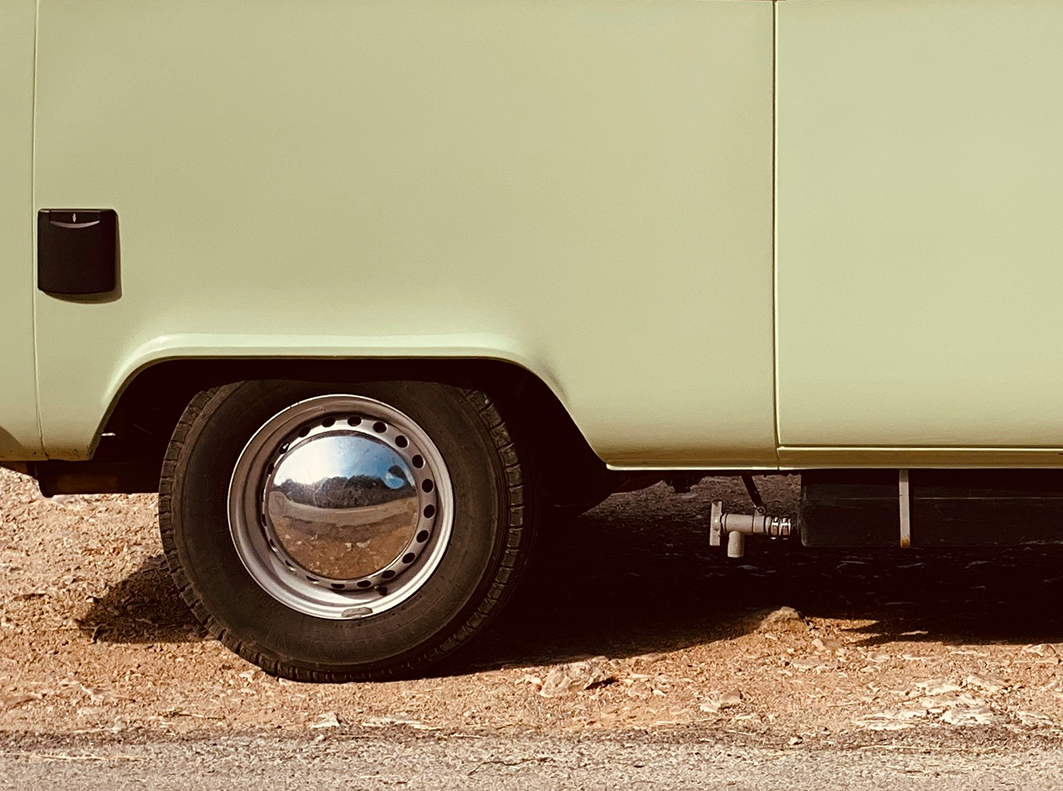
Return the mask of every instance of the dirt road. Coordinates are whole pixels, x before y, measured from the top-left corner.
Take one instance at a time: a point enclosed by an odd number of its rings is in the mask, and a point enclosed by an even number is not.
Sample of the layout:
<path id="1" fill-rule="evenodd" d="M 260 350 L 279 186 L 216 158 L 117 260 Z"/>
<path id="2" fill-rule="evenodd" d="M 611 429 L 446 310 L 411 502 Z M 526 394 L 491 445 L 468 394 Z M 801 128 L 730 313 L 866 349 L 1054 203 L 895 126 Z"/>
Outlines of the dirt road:
<path id="1" fill-rule="evenodd" d="M 0 470 L 0 729 L 4 761 L 16 764 L 49 747 L 17 747 L 29 738 L 157 744 L 267 737 L 281 746 L 316 737 L 377 740 L 384 733 L 508 740 L 529 746 L 541 738 L 572 746 L 590 738 L 606 745 L 630 737 L 650 746 L 745 743 L 745 749 L 798 754 L 840 749 L 944 751 L 961 759 L 971 748 L 1014 757 L 1031 748 L 1043 757 L 1059 743 L 1063 718 L 1063 621 L 1058 604 L 1063 592 L 1063 553 L 1038 549 L 951 553 L 803 551 L 792 544 L 750 542 L 747 559 L 731 563 L 707 547 L 704 533 L 709 501 L 716 495 L 742 505 L 741 485 L 709 478 L 684 497 L 663 487 L 614 498 L 570 525 L 547 525 L 536 566 L 516 600 L 485 639 L 433 677 L 381 684 L 303 685 L 272 679 L 205 637 L 168 582 L 156 531 L 154 498 L 106 496 L 42 499 L 31 481 Z M 783 478 L 764 481 L 765 495 L 774 511 L 793 508 L 794 484 Z"/>

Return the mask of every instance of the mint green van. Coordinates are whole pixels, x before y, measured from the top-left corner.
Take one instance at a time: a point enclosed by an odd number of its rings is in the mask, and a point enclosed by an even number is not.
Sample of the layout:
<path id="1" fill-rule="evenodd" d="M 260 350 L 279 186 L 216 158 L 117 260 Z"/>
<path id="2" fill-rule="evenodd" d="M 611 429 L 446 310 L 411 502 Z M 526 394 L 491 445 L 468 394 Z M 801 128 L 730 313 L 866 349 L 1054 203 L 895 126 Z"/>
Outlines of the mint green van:
<path id="1" fill-rule="evenodd" d="M 667 479 L 681 487 L 708 474 L 803 473 L 804 493 L 797 518 L 766 516 L 755 498 L 749 515 L 714 512 L 709 539 L 740 555 L 745 535 L 799 532 L 806 545 L 1053 542 L 1063 535 L 1063 200 L 1063 4 L 1046 0 L 3 0 L 0 24 L 0 464 L 34 475 L 45 493 L 158 491 L 165 553 L 181 593 L 214 636 L 272 673 L 309 680 L 377 678 L 420 672 L 480 632 L 513 590 L 540 522 L 589 507 L 613 492 Z"/>

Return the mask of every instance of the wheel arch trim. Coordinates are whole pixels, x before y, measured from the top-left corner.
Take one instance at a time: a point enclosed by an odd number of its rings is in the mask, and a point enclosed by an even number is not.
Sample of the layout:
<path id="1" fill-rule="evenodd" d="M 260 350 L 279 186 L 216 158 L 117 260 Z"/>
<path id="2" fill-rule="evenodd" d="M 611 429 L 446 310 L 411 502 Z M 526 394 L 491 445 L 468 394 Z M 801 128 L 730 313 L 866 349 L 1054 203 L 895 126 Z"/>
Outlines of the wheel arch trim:
<path id="1" fill-rule="evenodd" d="M 90 459 L 117 408 L 135 381 L 147 371 L 161 364 L 177 362 L 262 362 L 274 360 L 290 363 L 356 362 L 361 361 L 452 362 L 469 361 L 503 363 L 518 368 L 539 380 L 554 396 L 573 420 L 564 390 L 550 365 L 540 356 L 523 351 L 513 338 L 494 334 L 366 337 L 349 336 L 230 335 L 184 333 L 156 336 L 130 352 L 109 378 L 105 392 L 101 394 L 96 422 L 60 437 L 53 435 L 47 451 L 50 459 L 77 460 Z"/>

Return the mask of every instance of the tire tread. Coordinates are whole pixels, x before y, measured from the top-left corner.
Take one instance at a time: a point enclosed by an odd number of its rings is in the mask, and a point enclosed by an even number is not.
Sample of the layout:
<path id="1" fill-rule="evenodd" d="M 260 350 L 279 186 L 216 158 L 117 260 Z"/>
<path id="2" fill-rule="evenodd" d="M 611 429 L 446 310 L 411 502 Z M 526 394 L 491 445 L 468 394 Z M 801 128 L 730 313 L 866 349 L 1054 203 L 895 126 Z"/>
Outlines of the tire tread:
<path id="1" fill-rule="evenodd" d="M 506 504 L 509 512 L 500 518 L 506 532 L 503 540 L 504 554 L 487 591 L 476 608 L 452 634 L 440 644 L 398 664 L 377 670 L 346 672 L 331 672 L 312 670 L 279 660 L 253 642 L 239 639 L 222 626 L 205 607 L 183 569 L 178 554 L 172 511 L 174 489 L 178 482 L 183 447 L 196 435 L 205 411 L 240 383 L 203 390 L 193 398 L 179 420 L 165 454 L 161 473 L 158 513 L 161 536 L 168 567 L 179 594 L 208 633 L 235 653 L 271 674 L 295 681 L 332 683 L 339 682 L 395 679 L 409 677 L 443 661 L 463 645 L 495 616 L 511 595 L 530 553 L 531 532 L 526 530 L 525 473 L 508 429 L 494 402 L 482 391 L 464 388 L 459 391 L 486 428 L 502 466 L 502 480 L 507 489 Z"/>

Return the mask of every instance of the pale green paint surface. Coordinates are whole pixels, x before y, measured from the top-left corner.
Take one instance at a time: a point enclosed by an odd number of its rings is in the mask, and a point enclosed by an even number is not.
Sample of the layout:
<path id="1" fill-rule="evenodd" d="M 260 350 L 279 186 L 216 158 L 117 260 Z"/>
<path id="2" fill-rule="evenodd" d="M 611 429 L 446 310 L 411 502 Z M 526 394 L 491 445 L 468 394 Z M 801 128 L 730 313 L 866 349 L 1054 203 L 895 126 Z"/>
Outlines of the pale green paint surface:
<path id="1" fill-rule="evenodd" d="M 778 4 L 778 343 L 779 435 L 783 446 L 911 446 L 931 451 L 884 455 L 895 464 L 958 457 L 932 448 L 1002 448 L 988 463 L 1012 463 L 1022 448 L 1063 447 L 1063 4 L 1055 0 L 789 0 Z M 832 464 L 869 464 L 876 451 L 803 452 L 790 447 L 780 453 L 784 464 L 803 464 L 815 457 Z M 1026 458 L 1059 465 L 1059 454 L 1030 454 Z"/>
<path id="2" fill-rule="evenodd" d="M 772 326 L 772 3 L 755 0 L 374 0 L 182 0 L 41 0 L 37 109 L 36 206 L 114 207 L 120 215 L 122 298 L 103 304 L 77 304 L 37 295 L 41 415 L 47 449 L 55 457 L 84 457 L 117 388 L 137 367 L 154 359 L 195 354 L 385 356 L 418 354 L 495 357 L 524 364 L 552 385 L 601 458 L 614 464 L 755 466 L 775 464 Z"/>
<path id="3" fill-rule="evenodd" d="M 33 237 L 35 230 L 32 207 L 32 132 L 34 40 L 36 4 L 33 0 L 0 0 L 0 459 L 26 460 L 39 457 L 42 453 L 35 394 L 32 300 L 33 282 Z"/>
<path id="4" fill-rule="evenodd" d="M 36 153 L 37 207 L 113 207 L 119 211 L 122 243 L 122 298 L 96 305 L 36 297 L 42 423 L 51 456 L 85 457 L 114 396 L 134 371 L 156 360 L 188 356 L 483 357 L 509 360 L 531 369 L 555 390 L 602 459 L 619 467 L 1054 466 L 1063 462 L 1063 362 L 1058 301 L 1063 288 L 1063 5 L 1053 0 L 545 0 L 403 0 L 240 3 L 235 0 L 41 0 Z M 33 235 L 5 230 L 0 245 L 1 324 L 8 322 L 0 361 L 25 375 L 0 379 L 0 428 L 34 442 L 30 316 L 31 267 L 17 265 Z M 772 159 L 773 13 L 777 29 L 777 361 L 772 350 Z M 28 118 L 0 117 L 4 168 L 28 161 Z M 0 53 L 24 69 L 0 71 L 0 90 L 25 111 L 32 86 L 17 47 Z M 32 2 L 8 2 L 0 12 L 20 21 L 32 53 Z M 26 177 L 0 192 L 4 206 L 29 197 Z"/>

